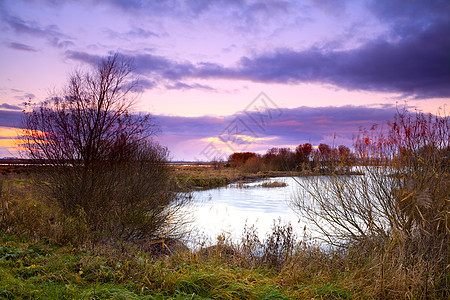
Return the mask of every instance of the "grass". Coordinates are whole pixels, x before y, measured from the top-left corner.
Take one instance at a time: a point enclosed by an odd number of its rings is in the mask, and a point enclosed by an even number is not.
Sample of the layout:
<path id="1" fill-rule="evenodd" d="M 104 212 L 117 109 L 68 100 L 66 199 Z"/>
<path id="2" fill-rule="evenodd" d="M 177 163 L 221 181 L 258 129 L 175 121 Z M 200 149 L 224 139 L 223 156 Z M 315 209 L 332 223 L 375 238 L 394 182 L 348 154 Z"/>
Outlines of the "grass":
<path id="1" fill-rule="evenodd" d="M 245 172 L 239 168 L 228 167 L 223 164 L 220 165 L 214 166 L 194 165 L 190 166 L 174 165 L 174 171 L 175 175 L 174 178 L 175 185 L 179 190 L 188 191 L 202 189 L 211 189 L 226 186 L 227 184 L 242 181 L 248 182 L 248 181 L 264 179 L 270 177 L 300 176 L 304 173 L 298 173 L 279 171 L 261 171 L 254 173 Z M 267 187 L 276 187 L 274 186 L 264 186 Z"/>
<path id="2" fill-rule="evenodd" d="M 298 251 L 277 268 L 264 265 L 247 263 L 243 252 L 238 252 L 233 256 L 222 256 L 217 253 L 207 257 L 198 252 L 184 252 L 152 259 L 146 254 L 130 248 L 123 252 L 116 249 L 79 249 L 31 240 L 10 235 L 2 234 L 0 238 L 0 299 L 183 299 L 378 299 L 407 297 L 408 293 L 385 295 L 386 291 L 376 286 L 378 268 L 370 262 L 363 266 L 359 266 L 343 257 L 334 256 L 313 248 Z"/>
<path id="3" fill-rule="evenodd" d="M 228 184 L 230 179 L 226 176 L 206 177 L 208 176 L 178 176 L 177 181 L 179 185 L 182 189 L 192 190 L 205 189 L 210 189 L 224 186 Z"/>
<path id="4" fill-rule="evenodd" d="M 225 257 L 218 255 L 204 256 L 197 252 L 185 252 L 153 259 L 144 253 L 137 251 L 120 252 L 115 249 L 102 249 L 98 251 L 91 249 L 79 249 L 34 241 L 5 234 L 0 235 L 0 298 L 5 299 L 184 299 L 369 299 L 377 297 L 359 281 L 330 267 L 339 262 L 319 252 L 299 252 L 278 269 L 263 265 L 246 265 L 239 253 L 234 257 Z M 320 260 L 323 270 L 316 269 Z"/>
<path id="5" fill-rule="evenodd" d="M 287 226 L 275 225 L 264 241 L 260 241 L 252 229 L 245 228 L 240 243 L 233 243 L 221 236 L 209 251 L 182 251 L 156 257 L 134 243 L 94 244 L 87 242 L 73 246 L 69 239 L 60 238 L 66 234 L 77 234 L 76 227 L 72 221 L 68 223 L 56 221 L 56 210 L 43 200 L 30 187 L 32 183 L 25 177 L 12 176 L 4 180 L 0 194 L 0 277 L 0 299 L 397 299 L 444 298 L 449 295 L 448 275 L 443 273 L 429 261 L 410 257 L 405 265 L 395 247 L 389 248 L 395 241 L 388 242 L 386 248 L 369 249 L 363 245 L 349 249 L 327 251 L 317 247 L 306 239 L 297 242 Z"/>
<path id="6" fill-rule="evenodd" d="M 198 165 L 186 166 L 178 166 L 176 165 L 173 167 L 174 171 L 174 182 L 177 189 L 184 191 L 189 191 L 197 189 L 210 189 L 225 186 L 229 183 L 235 181 L 239 176 L 239 172 L 232 168 L 227 168 L 223 166 L 214 167 L 196 166 Z"/>
<path id="7" fill-rule="evenodd" d="M 101 256 L 90 251 L 81 251 L 72 248 L 33 242 L 8 235 L 2 234 L 0 238 L 0 298 L 9 299 L 29 298 L 34 299 L 55 299 L 59 298 L 80 299 L 290 299 L 286 293 L 279 289 L 276 274 L 267 269 L 245 269 L 230 265 L 223 264 L 216 258 L 202 259 L 191 253 L 180 254 L 170 257 L 163 257 L 157 260 L 150 259 L 146 254 L 137 252 L 130 255 L 109 253 L 109 256 Z"/>
<path id="8" fill-rule="evenodd" d="M 288 185 L 284 182 L 278 181 L 269 181 L 261 184 L 260 186 L 266 188 L 273 188 L 284 187 Z"/>

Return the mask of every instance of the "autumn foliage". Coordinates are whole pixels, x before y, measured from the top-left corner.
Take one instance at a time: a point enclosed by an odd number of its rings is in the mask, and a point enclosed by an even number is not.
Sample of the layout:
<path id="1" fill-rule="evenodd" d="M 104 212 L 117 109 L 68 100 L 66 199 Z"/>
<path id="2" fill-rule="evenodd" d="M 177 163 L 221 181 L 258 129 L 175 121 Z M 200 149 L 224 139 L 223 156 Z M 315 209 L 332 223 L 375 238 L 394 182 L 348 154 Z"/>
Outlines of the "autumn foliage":
<path id="1" fill-rule="evenodd" d="M 321 144 L 317 147 L 313 147 L 309 142 L 296 147 L 294 151 L 289 148 L 271 148 L 263 155 L 252 152 L 236 152 L 230 155 L 228 162 L 234 167 L 240 168 L 247 172 L 270 171 L 307 171 L 325 174 L 336 171 L 348 171 L 351 166 L 355 163 L 355 156 L 347 146 L 341 145 L 337 148 L 333 148 L 326 144 Z"/>

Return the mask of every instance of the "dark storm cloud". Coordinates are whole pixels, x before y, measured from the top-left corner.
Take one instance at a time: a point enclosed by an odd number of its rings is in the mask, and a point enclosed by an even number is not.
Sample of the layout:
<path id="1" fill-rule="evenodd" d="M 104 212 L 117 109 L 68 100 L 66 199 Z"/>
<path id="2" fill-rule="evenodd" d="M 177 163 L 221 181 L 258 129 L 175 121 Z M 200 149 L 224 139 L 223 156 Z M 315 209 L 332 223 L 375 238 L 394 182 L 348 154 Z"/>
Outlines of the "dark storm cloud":
<path id="1" fill-rule="evenodd" d="M 431 24 L 447 20 L 450 13 L 450 2 L 446 0 L 423 1 L 419 0 L 408 1 L 400 0 L 387 0 L 383 1 L 375 0 L 368 1 L 368 8 L 376 17 L 385 22 L 388 22 L 391 26 L 391 34 L 407 35 L 417 30 L 423 29 Z"/>
<path id="2" fill-rule="evenodd" d="M 10 42 L 8 45 L 9 48 L 17 50 L 33 52 L 37 52 L 38 51 L 34 48 L 28 45 L 16 42 Z"/>
<path id="3" fill-rule="evenodd" d="M 249 58 L 245 57 L 241 59 L 238 69 L 222 69 L 222 77 L 233 77 L 263 82 L 273 82 L 286 83 L 309 82 L 327 83 L 348 89 L 393 92 L 397 92 L 422 98 L 437 97 L 450 97 L 450 91 L 450 21 L 445 23 L 437 24 L 416 35 L 391 43 L 381 40 L 372 41 L 359 48 L 346 51 L 325 51 L 314 48 L 304 51 L 281 50 L 271 53 Z"/>

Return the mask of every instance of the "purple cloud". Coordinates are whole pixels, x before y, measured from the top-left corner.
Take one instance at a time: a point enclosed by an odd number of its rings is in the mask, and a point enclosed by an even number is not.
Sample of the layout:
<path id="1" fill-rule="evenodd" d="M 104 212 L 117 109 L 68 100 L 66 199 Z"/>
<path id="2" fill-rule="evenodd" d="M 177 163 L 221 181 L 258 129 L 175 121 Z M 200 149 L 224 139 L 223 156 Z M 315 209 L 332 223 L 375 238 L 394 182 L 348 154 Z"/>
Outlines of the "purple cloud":
<path id="1" fill-rule="evenodd" d="M 0 108 L 12 110 L 20 110 L 21 112 L 22 108 L 20 107 L 15 105 L 11 105 L 7 103 L 2 103 L 4 104 L 0 104 Z"/>
<path id="2" fill-rule="evenodd" d="M 101 56 L 89 54 L 85 52 L 73 51 L 69 50 L 65 52 L 65 54 L 66 58 L 79 61 L 93 65 L 97 65 L 101 60 L 102 58 Z"/>
<path id="3" fill-rule="evenodd" d="M 136 85 L 134 87 L 133 91 L 140 93 L 145 91 L 146 90 L 150 90 L 156 87 L 158 83 L 152 80 L 144 79 L 139 79 L 136 81 Z"/>
<path id="4" fill-rule="evenodd" d="M 147 39 L 153 37 L 160 37 L 160 34 L 156 33 L 156 32 L 139 27 L 133 29 L 126 32 L 119 32 L 109 29 L 104 30 L 105 34 L 107 34 L 109 38 L 112 38 L 117 39 L 115 38 L 123 39 L 129 41 L 131 37 L 132 38 Z"/>
<path id="5" fill-rule="evenodd" d="M 174 82 L 176 83 L 166 85 L 165 87 L 168 89 L 186 90 L 195 89 L 200 90 L 204 90 L 215 91 L 215 89 L 209 86 L 196 83 L 192 84 L 189 84 L 181 82 Z"/>
<path id="6" fill-rule="evenodd" d="M 265 122 L 263 126 L 256 122 L 260 119 L 253 119 L 245 112 L 240 112 L 233 115 L 221 117 L 209 116 L 192 117 L 153 115 L 153 121 L 161 128 L 161 133 L 158 138 L 161 142 L 165 143 L 173 153 L 175 159 L 192 159 L 196 156 L 200 158 L 200 152 L 207 143 L 205 139 L 216 138 L 227 133 L 226 128 L 238 119 L 240 121 L 239 126 L 246 126 L 243 134 L 256 139 L 250 143 L 250 151 L 264 151 L 272 147 L 290 145 L 294 146 L 308 142 L 314 145 L 324 142 L 329 144 L 333 143 L 351 145 L 352 138 L 358 133 L 359 128 L 369 128 L 374 124 L 385 125 L 387 120 L 391 120 L 396 112 L 395 106 L 377 108 L 358 106 L 349 106 L 337 107 L 331 106 L 329 107 L 301 107 L 290 109 L 283 109 Z M 23 115 L 20 111 L 0 110 L 0 126 L 20 128 Z M 335 135 L 336 140 L 332 140 Z"/>
<path id="7" fill-rule="evenodd" d="M 4 110 L 0 109 L 0 126 L 8 127 L 21 128 L 21 122 L 23 115 L 24 114 L 20 111 Z M 2 105 L 1 108 L 7 108 Z"/>
<path id="8" fill-rule="evenodd" d="M 450 22 L 437 26 L 433 26 L 417 35 L 408 37 L 398 42 L 391 43 L 381 40 L 372 41 L 359 48 L 346 51 L 325 51 L 313 48 L 305 51 L 280 50 L 275 52 L 249 58 L 245 57 L 241 59 L 239 67 L 235 69 L 222 70 L 222 77 L 233 77 L 262 82 L 296 83 L 301 82 L 313 82 L 326 83 L 352 90 L 364 90 L 402 93 L 408 95 L 414 95 L 419 98 L 440 97 L 450 97 L 450 35 L 447 34 L 450 27 Z"/>
<path id="9" fill-rule="evenodd" d="M 391 106 L 388 108 L 373 108 L 362 106 L 347 106 L 337 107 L 332 106 L 328 107 L 300 107 L 291 109 L 283 108 L 280 113 L 272 114 L 272 118 L 267 118 L 261 129 L 260 123 L 255 122 L 258 118 L 250 118 L 244 111 L 230 116 L 222 117 L 203 116 L 201 117 L 190 117 L 170 116 L 156 115 L 155 119 L 162 129 L 163 135 L 196 136 L 199 138 L 211 137 L 215 137 L 222 133 L 227 126 L 237 118 L 241 119 L 258 137 L 265 136 L 278 137 L 289 143 L 299 143 L 307 141 L 317 142 L 324 138 L 324 136 L 336 134 L 341 134 L 351 139 L 352 135 L 357 133 L 360 127 L 369 127 L 375 123 L 381 124 L 393 118 L 397 108 Z"/>
<path id="10" fill-rule="evenodd" d="M 28 45 L 16 42 L 12 42 L 8 44 L 8 47 L 12 49 L 24 51 L 32 52 L 36 52 L 38 51 L 34 48 Z"/>
<path id="11" fill-rule="evenodd" d="M 155 32 L 138 27 L 124 34 L 127 36 L 130 36 L 135 37 L 142 38 L 159 37 L 159 34 L 155 33 Z"/>
<path id="12" fill-rule="evenodd" d="M 168 57 L 145 53 L 132 55 L 122 54 L 135 62 L 135 73 L 143 76 L 148 80 L 172 89 L 203 88 L 184 83 L 185 79 L 237 79 L 257 82 L 290 84 L 309 83 L 330 84 L 344 89 L 399 93 L 405 96 L 420 98 L 450 97 L 450 18 L 450 3 L 446 1 L 394 1 L 366 1 L 367 7 L 379 20 L 387 25 L 387 32 L 375 39 L 367 42 L 357 48 L 345 50 L 339 49 L 331 41 L 321 48 L 313 47 L 303 50 L 288 48 L 269 50 L 264 53 L 241 57 L 233 66 L 225 66 L 213 61 L 195 62 L 174 60 Z M 172 16 L 184 12 L 190 17 L 210 11 L 214 13 L 218 8 L 237 10 L 232 20 L 250 18 L 259 14 L 288 14 L 291 8 L 300 9 L 292 1 L 235 1 L 225 8 L 229 1 L 188 1 L 181 4 L 175 1 L 154 2 L 113 0 L 108 3 L 114 7 L 129 11 L 140 10 L 150 12 L 158 11 L 162 15 Z M 347 8 L 345 3 L 330 1 L 314 1 L 310 4 L 328 14 L 343 14 Z M 57 33 L 57 28 L 50 27 L 45 29 L 20 20 L 11 19 L 10 23 L 19 31 L 26 32 L 35 31 L 40 34 L 46 32 Z M 66 57 L 84 62 L 93 63 L 99 60 L 99 56 L 80 51 L 66 51 Z M 151 38 L 155 33 L 139 26 L 128 33 L 133 35 Z"/>
<path id="13" fill-rule="evenodd" d="M 223 117 L 225 118 L 208 116 L 196 117 L 170 116 L 160 115 L 155 115 L 154 119 L 161 129 L 163 135 L 176 135 L 180 136 L 184 135 L 189 136 L 204 137 L 215 136 L 219 134 L 223 129 L 226 125 L 227 122 L 230 122 L 232 117 Z"/>
<path id="14" fill-rule="evenodd" d="M 59 48 L 66 48 L 75 44 L 70 39 L 70 37 L 60 32 L 58 26 L 53 25 L 42 27 L 36 22 L 28 22 L 21 19 L 21 18 L 4 13 L 3 15 L 5 23 L 16 33 L 23 34 L 35 37 L 40 37 L 45 39 L 53 46 Z"/>
<path id="15" fill-rule="evenodd" d="M 34 99 L 35 97 L 36 96 L 32 93 L 27 92 L 19 89 L 11 88 L 10 91 L 16 94 L 14 97 L 16 99 L 21 100 L 25 100 Z"/>
<path id="16" fill-rule="evenodd" d="M 135 13 L 148 14 L 159 17 L 168 15 L 188 18 L 191 17 L 197 17 L 201 14 L 206 12 L 216 7 L 227 8 L 238 8 L 242 9 L 248 6 L 247 2 L 243 0 L 221 0 L 215 1 L 201 0 L 175 1 L 177 0 L 159 1 L 122 0 L 111 0 L 107 1 L 104 1 L 121 10 L 135 14 Z M 260 2 L 264 3 L 264 1 L 255 1 Z M 277 1 L 270 1 L 276 3 Z"/>
<path id="17" fill-rule="evenodd" d="M 184 63 L 175 62 L 161 56 L 149 54 L 140 54 L 132 56 L 131 55 L 121 54 L 124 58 L 133 62 L 134 68 L 134 73 L 141 75 L 150 75 L 170 79 L 178 79 L 193 74 L 195 67 L 194 65 L 188 62 Z M 103 58 L 98 55 L 93 55 L 85 52 L 69 50 L 65 52 L 65 56 L 70 59 L 76 60 L 93 65 L 99 64 L 97 63 Z"/>
<path id="18" fill-rule="evenodd" d="M 407 36 L 438 22 L 445 22 L 448 18 L 450 11 L 450 3 L 446 0 L 420 1 L 412 1 L 396 0 L 382 1 L 372 0 L 368 2 L 368 8 L 374 15 L 382 21 L 391 24 L 391 35 Z"/>
<path id="19" fill-rule="evenodd" d="M 204 79 L 213 78 L 238 79 L 258 82 L 294 84 L 305 82 L 325 83 L 351 90 L 364 90 L 386 92 L 395 92 L 418 98 L 450 97 L 450 36 L 448 32 L 450 21 L 435 24 L 416 34 L 408 36 L 395 42 L 389 42 L 380 39 L 369 42 L 358 48 L 345 51 L 334 51 L 312 48 L 302 51 L 283 49 L 251 57 L 242 57 L 236 67 L 225 67 L 216 63 L 206 62 L 195 64 L 188 62 L 176 62 L 164 57 L 150 54 L 141 54 L 129 57 L 134 61 L 136 67 L 135 72 L 142 75 L 171 80 L 176 82 L 185 78 L 199 78 Z M 82 52 L 67 51 L 66 55 L 70 58 L 92 63 L 100 57 Z M 180 89 L 187 87 L 179 85 Z M 175 84 L 170 86 L 177 88 Z"/>

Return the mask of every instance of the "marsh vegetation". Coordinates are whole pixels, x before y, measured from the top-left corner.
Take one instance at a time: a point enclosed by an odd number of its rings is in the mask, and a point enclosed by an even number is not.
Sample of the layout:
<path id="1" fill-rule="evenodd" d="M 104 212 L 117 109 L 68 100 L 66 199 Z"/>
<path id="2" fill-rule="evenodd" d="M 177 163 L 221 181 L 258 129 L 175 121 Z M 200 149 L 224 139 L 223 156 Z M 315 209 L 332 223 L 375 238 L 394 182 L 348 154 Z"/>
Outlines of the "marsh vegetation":
<path id="1" fill-rule="evenodd" d="M 133 82 L 129 80 L 130 66 L 118 56 L 113 56 L 99 63 L 98 68 L 86 73 L 74 73 L 65 91 L 46 102 L 30 108 L 25 117 L 26 132 L 20 137 L 28 155 L 39 165 L 18 173 L 9 170 L 1 173 L 0 185 L 0 297 L 8 299 L 22 298 L 211 299 L 300 299 L 311 298 L 444 299 L 449 297 L 448 267 L 450 170 L 449 118 L 401 111 L 385 132 L 375 128 L 359 133 L 353 154 L 346 147 L 331 148 L 324 145 L 313 151 L 311 145 L 300 145 L 295 152 L 270 149 L 265 157 L 246 153 L 232 156 L 228 165 L 200 170 L 191 168 L 181 171 L 168 164 L 168 150 L 154 142 L 155 129 L 149 115 L 133 115 L 131 98 Z M 307 232 L 296 233 L 290 223 L 275 222 L 263 238 L 252 224 L 245 225 L 238 240 L 221 233 L 212 241 L 198 241 L 196 248 L 188 249 L 185 242 L 189 237 L 182 208 L 189 199 L 188 192 L 197 187 L 212 188 L 244 178 L 259 178 L 294 171 L 306 175 L 299 185 L 302 191 L 293 203 L 296 212 L 315 226 L 328 247 L 310 238 Z M 363 172 L 357 176 L 349 176 L 355 164 Z M 279 188 L 283 182 L 271 181 L 266 187 Z"/>

